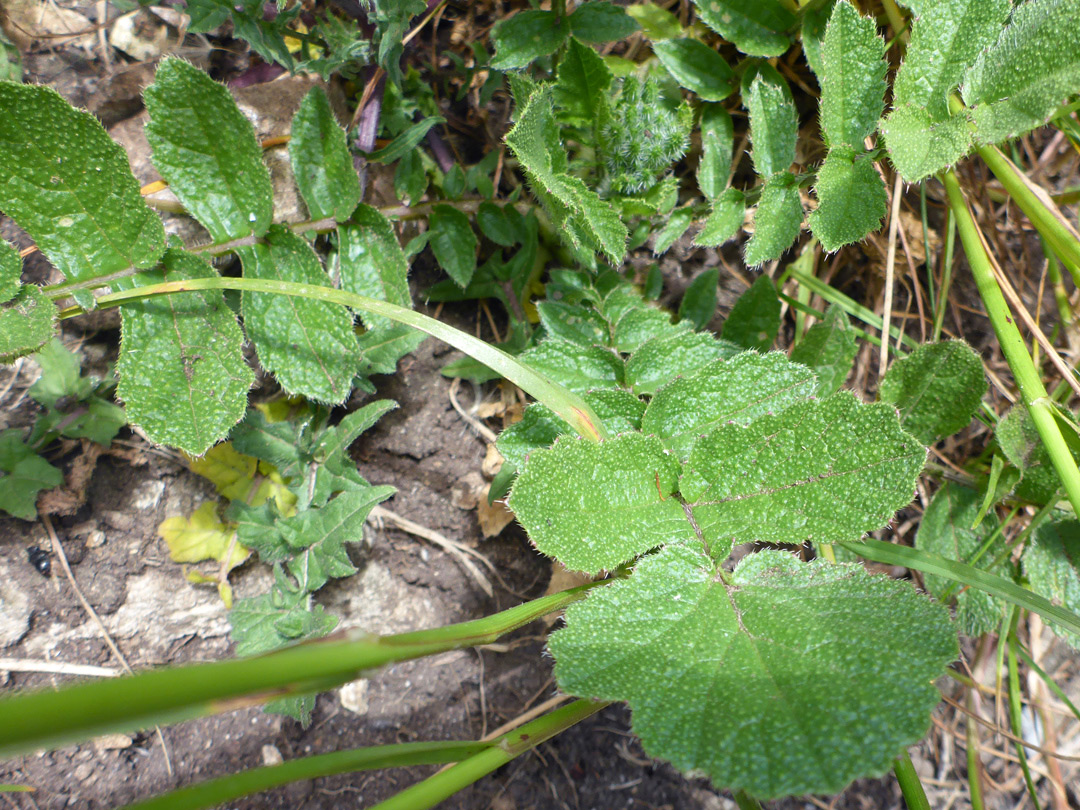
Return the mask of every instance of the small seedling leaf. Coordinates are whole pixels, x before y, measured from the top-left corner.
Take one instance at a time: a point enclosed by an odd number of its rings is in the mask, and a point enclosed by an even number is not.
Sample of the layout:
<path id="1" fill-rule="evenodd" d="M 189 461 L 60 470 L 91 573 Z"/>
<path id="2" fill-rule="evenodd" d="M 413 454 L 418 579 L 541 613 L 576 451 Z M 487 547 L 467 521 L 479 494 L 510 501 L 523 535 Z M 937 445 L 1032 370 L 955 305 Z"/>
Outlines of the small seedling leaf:
<path id="1" fill-rule="evenodd" d="M 886 64 L 884 60 L 885 43 L 878 34 L 874 20 L 863 16 L 846 0 L 841 0 L 834 8 L 823 41 L 819 79 L 822 87 L 820 113 L 822 130 L 828 146 L 845 145 L 861 151 L 864 139 L 874 131 L 884 106 Z"/>
<path id="2" fill-rule="evenodd" d="M 984 543 L 997 526 L 997 520 L 992 511 L 974 528 L 980 509 L 981 496 L 977 491 L 946 481 L 931 500 L 921 520 L 914 547 L 951 560 L 965 563 L 1001 576 L 1010 577 L 1008 561 L 991 568 L 1007 547 L 1001 535 L 984 551 Z M 956 596 L 957 619 L 962 633 L 975 638 L 1000 626 L 1005 606 L 1004 601 L 975 588 L 957 588 L 955 581 L 931 574 L 923 574 L 926 590 L 940 600 L 950 593 Z M 973 559 L 982 550 L 978 560 Z"/>
<path id="3" fill-rule="evenodd" d="M 731 172 L 734 144 L 734 133 L 732 117 L 721 104 L 704 104 L 702 108 L 700 127 L 702 146 L 702 152 L 697 171 L 697 181 L 699 189 L 708 200 L 715 201 L 726 190 Z"/>
<path id="4" fill-rule="evenodd" d="M 612 569 L 635 556 L 670 541 L 694 536 L 680 500 L 673 496 L 678 480 L 679 464 L 656 437 L 632 433 L 598 443 L 571 437 L 561 437 L 550 450 L 533 450 L 513 489 L 508 503 L 539 550 L 559 560 L 569 568 L 594 574 L 605 569 Z"/>
<path id="5" fill-rule="evenodd" d="M 261 365 L 275 375 L 285 390 L 324 403 L 340 403 L 349 395 L 352 378 L 357 369 L 358 351 L 350 313 L 343 307 L 317 300 L 273 294 L 244 292 L 242 308 L 247 336 L 254 343 Z M 237 248 L 246 278 L 296 282 L 329 287 L 329 279 L 312 249 L 303 238 L 280 226 L 273 226 L 262 243 Z"/>
<path id="6" fill-rule="evenodd" d="M 738 299 L 724 322 L 721 335 L 724 339 L 748 349 L 766 351 L 771 347 L 779 332 L 781 307 L 775 285 L 768 276 L 762 275 Z"/>
<path id="7" fill-rule="evenodd" d="M 43 254 L 70 280 L 85 280 L 133 267 L 152 267 L 165 248 L 165 234 L 160 218 L 143 201 L 123 148 L 113 141 L 93 115 L 75 109 L 50 87 L 0 82 L 0 208 L 32 237 Z M 27 301 L 34 293 L 24 293 Z"/>
<path id="8" fill-rule="evenodd" d="M 1048 503 L 1053 499 L 1061 486 L 1061 482 L 1029 413 L 1024 405 L 1016 405 L 999 421 L 995 434 L 1000 446 L 1006 457 L 1021 473 L 1021 479 L 1013 491 L 1018 497 L 1040 504 Z M 1080 462 L 1080 455 L 1074 450 L 1072 455 Z"/>
<path id="9" fill-rule="evenodd" d="M 715 200 L 713 209 L 703 228 L 695 238 L 694 244 L 698 246 L 713 247 L 721 245 L 731 239 L 742 227 L 745 217 L 745 196 L 741 190 L 729 187 Z"/>
<path id="10" fill-rule="evenodd" d="M 587 42 L 600 43 L 622 39 L 631 35 L 642 27 L 634 19 L 627 14 L 627 10 L 610 2 L 594 2 L 581 3 L 570 15 L 568 19 L 571 30 L 574 36 Z"/>
<path id="11" fill-rule="evenodd" d="M 497 23 L 490 34 L 497 50 L 490 66 L 498 70 L 503 70 L 526 67 L 538 58 L 549 55 L 559 48 L 568 38 L 571 30 L 567 16 L 560 16 L 551 11 L 525 10 Z"/>
<path id="12" fill-rule="evenodd" d="M 836 146 L 830 150 L 818 171 L 815 190 L 820 205 L 808 217 L 808 226 L 826 250 L 832 252 L 847 244 L 857 242 L 879 228 L 886 214 L 887 194 L 884 182 L 868 154 L 859 154 L 845 146 Z"/>
<path id="13" fill-rule="evenodd" d="M 796 22 L 794 15 L 777 0 L 694 0 L 698 14 L 707 25 L 726 39 L 734 43 L 739 50 L 751 56 L 778 56 L 788 49 L 790 42 L 786 33 Z"/>
<path id="14" fill-rule="evenodd" d="M 64 481 L 63 473 L 40 456 L 24 443 L 23 430 L 13 428 L 0 431 L 0 482 L 0 509 L 16 517 L 26 520 L 36 520 L 38 516 L 35 504 L 40 491 L 60 486 Z"/>
<path id="15" fill-rule="evenodd" d="M 963 340 L 920 345 L 910 356 L 895 361 L 882 380 L 879 393 L 882 401 L 893 405 L 900 411 L 903 427 L 923 443 L 930 444 L 963 428 L 969 423 L 987 389 L 982 363 L 978 355 Z"/>
<path id="16" fill-rule="evenodd" d="M 719 102 L 731 95 L 735 90 L 737 83 L 734 71 L 720 54 L 699 40 L 686 37 L 652 42 L 652 49 L 660 61 L 682 87 L 693 92 L 705 102 Z"/>
<path id="17" fill-rule="evenodd" d="M 730 422 L 739 425 L 746 425 L 769 413 L 779 413 L 799 401 L 813 395 L 816 389 L 816 378 L 809 369 L 792 363 L 780 353 L 759 354 L 746 352 L 726 360 L 716 361 L 661 388 L 650 402 L 642 421 L 642 432 L 656 435 L 681 458 L 686 458 L 697 439 L 717 426 Z"/>
<path id="18" fill-rule="evenodd" d="M 904 583 L 869 573 L 859 564 L 802 563 L 785 552 L 765 551 L 747 556 L 730 576 L 696 544 L 672 545 L 640 562 L 631 578 L 597 590 L 566 610 L 567 627 L 550 638 L 560 689 L 572 695 L 630 702 L 634 728 L 650 755 L 665 758 L 684 771 L 705 771 L 717 786 L 746 791 L 761 800 L 790 794 L 837 793 L 856 777 L 889 771 L 898 752 L 923 736 L 940 695 L 931 683 L 958 654 L 956 637 L 945 610 Z"/>
<path id="19" fill-rule="evenodd" d="M 291 135 L 288 148 L 295 180 L 312 219 L 332 217 L 340 221 L 347 219 L 359 203 L 362 193 L 359 179 L 348 148 L 344 131 L 337 123 L 325 92 L 321 87 L 313 87 L 304 98 L 292 120 Z"/>
<path id="20" fill-rule="evenodd" d="M 269 173 L 262 161 L 262 153 L 251 123 L 240 111 L 226 88 L 189 63 L 176 58 L 167 58 L 158 67 L 154 83 L 145 90 L 144 97 L 150 120 L 144 129 L 153 151 L 153 163 L 186 209 L 208 230 L 215 241 L 221 242 L 249 235 L 263 235 L 270 226 L 273 214 L 273 197 Z"/>
<path id="21" fill-rule="evenodd" d="M 812 326 L 804 337 L 792 351 L 790 357 L 791 361 L 810 367 L 818 377 L 816 393 L 819 397 L 827 397 L 840 389 L 851 372 L 858 349 L 854 331 L 850 326 L 847 316 L 840 307 L 833 305 L 827 311 L 823 321 Z"/>
<path id="22" fill-rule="evenodd" d="M 466 288 L 476 269 L 476 254 L 478 243 L 467 215 L 461 211 L 449 205 L 441 204 L 433 207 L 429 220 L 430 245 L 437 260 L 450 277 L 462 288 Z"/>
<path id="23" fill-rule="evenodd" d="M 743 99 L 749 113 L 752 148 L 751 156 L 755 171 L 766 179 L 778 172 L 788 169 L 795 159 L 798 122 L 796 110 L 789 89 L 778 75 L 761 71 L 753 79 Z"/>
<path id="24" fill-rule="evenodd" d="M 803 218 L 803 210 L 796 178 L 787 171 L 772 176 L 765 182 L 754 216 L 754 235 L 745 243 L 744 258 L 747 265 L 754 267 L 779 258 L 798 238 Z"/>
<path id="25" fill-rule="evenodd" d="M 119 381 L 117 395 L 126 405 L 128 420 L 144 429 L 152 440 L 198 456 L 224 437 L 245 413 L 248 391 L 255 379 L 242 354 L 244 336 L 220 290 L 171 294 L 136 302 L 122 308 L 122 340 L 118 368 Z M 178 280 L 216 277 L 213 269 L 205 260 L 180 250 L 170 249 L 163 258 L 162 268 L 140 274 L 135 280 L 139 285 Z"/>
<path id="26" fill-rule="evenodd" d="M 362 203 L 355 210 L 349 220 L 338 227 L 339 243 L 339 264 L 342 289 L 408 308 L 412 307 L 407 277 L 409 266 L 391 224 L 377 209 Z M 360 311 L 358 315 L 368 329 L 389 328 L 393 322 L 384 317 Z"/>

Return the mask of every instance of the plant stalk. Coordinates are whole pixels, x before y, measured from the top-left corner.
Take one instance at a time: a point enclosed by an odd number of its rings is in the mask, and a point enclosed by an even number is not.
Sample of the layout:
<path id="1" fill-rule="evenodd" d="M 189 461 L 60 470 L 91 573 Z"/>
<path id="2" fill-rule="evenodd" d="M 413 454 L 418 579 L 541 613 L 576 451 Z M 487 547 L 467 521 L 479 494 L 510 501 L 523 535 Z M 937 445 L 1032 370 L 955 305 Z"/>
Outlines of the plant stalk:
<path id="1" fill-rule="evenodd" d="M 906 750 L 897 758 L 894 764 L 894 772 L 909 810 L 930 810 L 930 806 L 920 779 Z"/>

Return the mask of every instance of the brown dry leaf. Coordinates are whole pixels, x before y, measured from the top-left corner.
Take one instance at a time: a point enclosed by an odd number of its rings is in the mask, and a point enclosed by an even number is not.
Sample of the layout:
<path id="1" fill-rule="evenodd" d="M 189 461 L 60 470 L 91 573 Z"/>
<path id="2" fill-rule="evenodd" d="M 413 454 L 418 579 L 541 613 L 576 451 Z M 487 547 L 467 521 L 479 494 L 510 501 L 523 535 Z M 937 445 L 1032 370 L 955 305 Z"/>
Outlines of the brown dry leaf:
<path id="1" fill-rule="evenodd" d="M 92 24 L 86 17 L 73 10 L 61 7 L 57 3 L 37 0 L 6 0 L 3 4 L 6 17 L 5 30 L 20 49 L 26 51 L 35 41 L 50 46 L 64 45 L 90 51 L 96 47 L 96 39 Z M 76 36 L 62 36 L 66 34 L 73 34 Z"/>
<path id="2" fill-rule="evenodd" d="M 498 450 L 495 444 L 488 444 L 486 454 L 481 466 L 481 471 L 484 477 L 491 479 L 500 471 L 504 460 L 501 454 Z"/>
<path id="3" fill-rule="evenodd" d="M 63 486 L 44 492 L 39 496 L 37 504 L 39 512 L 49 515 L 69 516 L 73 514 L 86 502 L 87 490 L 91 477 L 96 467 L 98 459 L 107 448 L 83 438 L 79 455 L 69 464 Z"/>
<path id="4" fill-rule="evenodd" d="M 477 512 L 478 520 L 483 536 L 489 538 L 496 536 L 515 519 L 514 513 L 502 501 L 488 502 L 488 495 L 491 485 L 485 485 L 479 494 L 477 505 Z"/>
<path id="5" fill-rule="evenodd" d="M 553 561 L 551 577 L 544 595 L 552 595 L 592 581 L 591 577 L 580 572 L 571 571 L 557 561 Z M 543 619 L 545 623 L 549 628 L 556 623 L 562 616 L 562 610 Z"/>

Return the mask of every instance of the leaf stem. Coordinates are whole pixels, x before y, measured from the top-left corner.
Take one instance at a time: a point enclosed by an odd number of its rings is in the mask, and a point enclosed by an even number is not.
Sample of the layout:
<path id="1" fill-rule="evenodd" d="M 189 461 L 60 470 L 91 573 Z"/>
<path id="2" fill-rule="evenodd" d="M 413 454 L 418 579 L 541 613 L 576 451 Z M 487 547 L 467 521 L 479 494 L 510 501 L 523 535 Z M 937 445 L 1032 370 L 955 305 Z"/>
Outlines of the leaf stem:
<path id="1" fill-rule="evenodd" d="M 204 290 L 233 290 L 287 295 L 324 301 L 380 315 L 424 332 L 445 342 L 494 370 L 557 413 L 582 437 L 596 442 L 608 437 L 599 419 L 583 399 L 558 385 L 509 354 L 481 340 L 421 313 L 383 301 L 332 288 L 298 283 L 256 279 L 213 277 L 152 284 L 105 295 L 97 300 L 98 308 L 110 307 L 167 294 Z"/>
<path id="2" fill-rule="evenodd" d="M 897 757 L 894 766 L 894 772 L 909 810 L 930 810 L 930 806 L 920 779 L 906 750 Z"/>
<path id="3" fill-rule="evenodd" d="M 374 806 L 371 810 L 424 810 L 430 808 L 524 753 L 606 707 L 610 703 L 585 700 L 577 700 L 512 731 L 497 739 L 493 746 L 402 791 L 389 799 Z"/>
<path id="4" fill-rule="evenodd" d="M 991 259 L 954 172 L 949 169 L 943 177 L 952 212 L 956 216 L 958 229 L 981 297 L 1005 357 L 1017 383 L 1022 398 L 1076 514 L 1080 515 L 1080 472 L 1063 436 L 1054 413 L 1054 404 L 1049 398 L 1039 373 L 1033 363 L 995 277 Z"/>

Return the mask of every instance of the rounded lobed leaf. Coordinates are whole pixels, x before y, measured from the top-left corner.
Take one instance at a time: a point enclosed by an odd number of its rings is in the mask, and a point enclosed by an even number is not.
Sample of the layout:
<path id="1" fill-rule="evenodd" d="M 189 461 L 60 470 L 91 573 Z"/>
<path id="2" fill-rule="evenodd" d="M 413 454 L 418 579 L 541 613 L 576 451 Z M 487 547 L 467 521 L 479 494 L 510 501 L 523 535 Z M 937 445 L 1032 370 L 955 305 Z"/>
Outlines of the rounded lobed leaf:
<path id="1" fill-rule="evenodd" d="M 946 610 L 902 582 L 868 572 L 859 564 L 802 563 L 785 552 L 766 551 L 748 556 L 729 576 L 696 543 L 671 545 L 639 563 L 632 577 L 597 590 L 566 610 L 567 626 L 550 638 L 560 689 L 577 696 L 628 701 L 633 711 L 633 727 L 650 755 L 665 758 L 684 771 L 704 771 L 718 787 L 745 790 L 761 800 L 791 794 L 838 792 L 854 778 L 885 773 L 901 749 L 924 735 L 939 695 L 931 682 L 957 654 L 957 640 Z"/>

